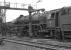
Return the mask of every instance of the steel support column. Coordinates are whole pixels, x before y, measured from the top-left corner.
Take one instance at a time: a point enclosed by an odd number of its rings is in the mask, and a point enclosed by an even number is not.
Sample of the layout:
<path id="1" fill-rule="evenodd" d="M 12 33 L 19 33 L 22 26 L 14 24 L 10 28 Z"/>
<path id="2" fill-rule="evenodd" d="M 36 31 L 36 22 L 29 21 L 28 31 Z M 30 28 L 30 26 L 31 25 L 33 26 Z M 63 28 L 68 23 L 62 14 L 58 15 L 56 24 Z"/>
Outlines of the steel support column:
<path id="1" fill-rule="evenodd" d="M 29 36 L 32 37 L 33 36 L 32 29 L 32 18 L 31 13 L 32 15 L 32 9 L 34 9 L 30 6 L 28 6 L 28 11 L 29 9 L 28 13 L 29 11 Z"/>

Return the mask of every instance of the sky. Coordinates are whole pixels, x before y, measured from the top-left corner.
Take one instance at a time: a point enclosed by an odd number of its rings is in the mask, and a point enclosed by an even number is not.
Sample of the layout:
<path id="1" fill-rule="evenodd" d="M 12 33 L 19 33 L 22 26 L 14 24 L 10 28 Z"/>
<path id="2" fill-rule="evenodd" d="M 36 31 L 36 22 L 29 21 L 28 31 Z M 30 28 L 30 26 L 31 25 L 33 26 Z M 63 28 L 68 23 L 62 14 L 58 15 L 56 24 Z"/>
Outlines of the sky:
<path id="1" fill-rule="evenodd" d="M 27 8 L 29 3 L 30 4 L 31 4 L 33 8 L 39 9 L 44 8 L 45 8 L 46 12 L 47 11 L 60 8 L 64 7 L 71 6 L 71 0 L 41 0 L 41 2 L 37 3 L 35 3 L 39 1 L 37 0 L 5 0 L 6 2 L 15 3 L 24 3 L 22 4 L 18 4 L 18 7 Z M 28 12 L 27 11 L 19 10 L 6 10 L 6 22 L 12 21 L 13 20 L 17 18 L 18 16 L 19 18 L 19 15 L 23 14 L 24 15 L 28 15 Z M 16 7 L 16 5 L 12 4 L 11 3 L 11 7 Z M 4 2 L 4 0 L 0 0 L 0 2 Z M 25 6 L 23 5 L 26 4 Z"/>

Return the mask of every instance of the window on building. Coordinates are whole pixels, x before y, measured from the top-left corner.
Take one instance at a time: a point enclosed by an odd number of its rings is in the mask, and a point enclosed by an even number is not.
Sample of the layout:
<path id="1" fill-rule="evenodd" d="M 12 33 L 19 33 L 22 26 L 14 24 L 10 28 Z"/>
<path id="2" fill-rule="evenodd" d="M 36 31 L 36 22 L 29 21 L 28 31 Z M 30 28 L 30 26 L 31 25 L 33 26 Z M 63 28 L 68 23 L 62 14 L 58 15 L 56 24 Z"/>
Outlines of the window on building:
<path id="1" fill-rule="evenodd" d="M 54 17 L 55 13 L 52 13 L 51 16 L 52 20 Z"/>

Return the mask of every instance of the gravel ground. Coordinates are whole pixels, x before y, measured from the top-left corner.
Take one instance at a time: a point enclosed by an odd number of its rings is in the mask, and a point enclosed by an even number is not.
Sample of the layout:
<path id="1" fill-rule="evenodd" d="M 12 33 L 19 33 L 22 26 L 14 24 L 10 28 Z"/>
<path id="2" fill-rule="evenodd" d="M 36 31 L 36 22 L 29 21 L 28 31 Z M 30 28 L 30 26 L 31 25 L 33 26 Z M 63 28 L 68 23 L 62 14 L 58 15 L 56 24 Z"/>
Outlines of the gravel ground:
<path id="1" fill-rule="evenodd" d="M 44 50 L 46 49 L 42 49 L 29 46 L 26 46 L 14 43 L 8 42 L 4 42 L 4 45 L 0 45 L 0 50 Z M 49 39 L 47 40 L 48 39 L 41 40 L 43 39 L 32 39 L 27 37 L 21 38 L 19 38 L 15 36 L 13 37 L 7 37 L 5 38 L 16 40 L 21 41 L 25 41 L 38 42 L 51 43 L 53 44 L 60 43 L 62 42 L 60 42 L 54 41 Z M 58 48 L 57 50 L 71 50 L 71 49 Z M 70 45 L 71 43 L 65 43 L 66 46 L 67 44 Z M 49 42 L 47 42 L 47 41 L 48 41 Z"/>

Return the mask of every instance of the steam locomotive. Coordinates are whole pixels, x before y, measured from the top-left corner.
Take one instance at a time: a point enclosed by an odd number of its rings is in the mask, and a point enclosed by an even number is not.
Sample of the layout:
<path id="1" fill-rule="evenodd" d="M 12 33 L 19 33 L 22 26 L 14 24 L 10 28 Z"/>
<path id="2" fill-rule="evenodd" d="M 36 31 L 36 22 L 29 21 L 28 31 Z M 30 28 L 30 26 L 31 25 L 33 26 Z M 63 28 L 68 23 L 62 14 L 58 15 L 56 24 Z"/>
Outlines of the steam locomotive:
<path id="1" fill-rule="evenodd" d="M 38 37 L 53 37 L 57 39 L 63 39 L 64 40 L 66 38 L 71 38 L 70 36 L 71 36 L 70 32 L 71 34 L 71 20 L 70 22 L 71 18 L 71 13 L 70 15 L 71 11 L 71 8 L 69 7 L 65 7 L 63 8 L 54 10 L 42 12 L 43 13 L 36 12 L 32 14 L 32 23 L 31 21 L 32 25 L 32 30 L 33 36 Z M 29 16 L 26 16 L 20 15 L 20 17 L 15 20 L 13 24 L 14 24 L 14 27 L 12 29 L 17 31 L 17 34 L 15 35 L 28 36 L 29 36 Z"/>
<path id="2" fill-rule="evenodd" d="M 31 21 L 32 25 L 32 31 L 34 36 L 36 36 L 40 34 L 39 31 L 41 30 L 45 30 L 47 26 L 47 25 L 46 21 L 47 23 L 46 19 L 47 21 L 47 16 L 43 13 L 39 13 L 35 12 L 32 16 L 32 23 Z M 29 16 L 26 16 L 20 15 L 19 19 L 18 17 L 17 19 L 14 23 L 16 27 L 17 25 L 17 29 L 19 26 L 20 30 L 23 30 L 22 34 L 24 34 L 22 35 L 27 34 L 28 36 L 29 30 Z M 23 32 L 24 32 L 25 33 L 23 33 Z"/>

